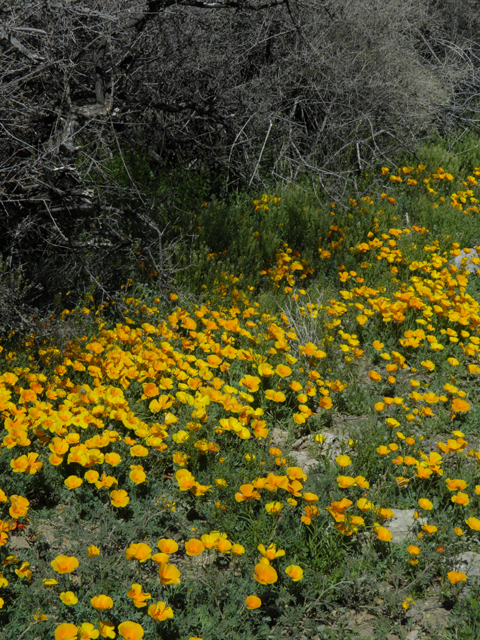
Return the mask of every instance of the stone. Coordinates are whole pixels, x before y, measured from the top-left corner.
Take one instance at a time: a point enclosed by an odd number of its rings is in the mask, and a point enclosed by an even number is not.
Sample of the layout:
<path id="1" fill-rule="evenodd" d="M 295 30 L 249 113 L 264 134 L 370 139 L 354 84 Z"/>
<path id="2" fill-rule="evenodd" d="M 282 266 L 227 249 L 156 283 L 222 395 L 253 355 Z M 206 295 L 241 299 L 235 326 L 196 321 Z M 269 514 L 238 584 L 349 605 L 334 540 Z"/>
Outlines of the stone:
<path id="1" fill-rule="evenodd" d="M 312 440 L 312 436 L 308 436 L 299 439 L 290 447 L 286 446 L 288 438 L 288 432 L 277 428 L 272 430 L 272 442 L 273 446 L 280 448 L 283 454 L 287 454 L 295 460 L 295 464 L 301 467 L 307 473 L 318 464 L 317 453 L 315 450 L 316 443 Z"/>
<path id="2" fill-rule="evenodd" d="M 334 461 L 337 456 L 341 454 L 345 444 L 348 440 L 348 436 L 338 434 L 330 431 L 324 430 L 318 434 L 312 434 L 297 439 L 291 446 L 287 446 L 288 436 L 288 432 L 278 428 L 273 428 L 271 435 L 271 444 L 281 449 L 283 454 L 287 454 L 295 460 L 296 465 L 300 466 L 306 473 L 319 464 L 325 458 Z M 322 435 L 325 439 L 323 442 L 319 442 L 314 439 L 318 435 Z"/>
<path id="3" fill-rule="evenodd" d="M 442 630 L 451 626 L 452 622 L 452 614 L 443 607 L 436 595 L 428 598 L 419 600 L 406 612 L 406 618 L 412 620 L 415 629 L 421 628 L 429 632 L 433 632 L 437 630 Z"/>
<path id="4" fill-rule="evenodd" d="M 26 539 L 25 537 L 16 535 L 18 536 L 12 536 L 9 541 L 9 549 L 15 551 L 25 549 L 30 549 L 31 547 L 30 543 Z"/>
<path id="5" fill-rule="evenodd" d="M 466 574 L 468 580 L 476 579 L 480 578 L 480 554 L 471 551 L 467 551 L 460 554 L 455 558 L 455 570 Z"/>
<path id="6" fill-rule="evenodd" d="M 358 612 L 351 610 L 346 613 L 345 618 L 348 625 L 357 636 L 359 638 L 372 638 L 375 634 L 375 628 L 374 626 L 375 616 L 371 615 L 366 612 Z"/>
<path id="7" fill-rule="evenodd" d="M 392 519 L 387 521 L 385 525 L 392 534 L 393 536 L 391 542 L 397 544 L 401 543 L 408 538 L 412 536 L 411 532 L 417 522 L 421 524 L 425 522 L 423 519 L 415 519 L 414 515 L 416 510 L 412 509 L 401 510 L 399 509 L 392 509 L 394 516 Z"/>
<path id="8" fill-rule="evenodd" d="M 470 273 L 474 273 L 480 269 L 480 263 L 475 265 L 472 261 L 472 258 L 480 258 L 480 257 L 475 248 L 471 248 L 470 253 L 466 253 L 463 249 L 459 255 L 454 257 L 450 264 L 456 265 L 455 266 L 460 269 L 463 268 L 468 270 Z M 465 262 L 466 263 L 462 265 L 463 258 L 466 258 Z"/>
<path id="9" fill-rule="evenodd" d="M 311 456 L 307 451 L 291 451 L 289 455 L 295 460 L 295 464 L 301 468 L 304 472 L 308 474 L 314 467 L 318 465 L 319 461 Z"/>
<path id="10" fill-rule="evenodd" d="M 283 450 L 286 445 L 289 435 L 288 431 L 281 429 L 277 428 L 273 428 L 271 434 L 271 442 L 272 446 L 277 447 Z"/>

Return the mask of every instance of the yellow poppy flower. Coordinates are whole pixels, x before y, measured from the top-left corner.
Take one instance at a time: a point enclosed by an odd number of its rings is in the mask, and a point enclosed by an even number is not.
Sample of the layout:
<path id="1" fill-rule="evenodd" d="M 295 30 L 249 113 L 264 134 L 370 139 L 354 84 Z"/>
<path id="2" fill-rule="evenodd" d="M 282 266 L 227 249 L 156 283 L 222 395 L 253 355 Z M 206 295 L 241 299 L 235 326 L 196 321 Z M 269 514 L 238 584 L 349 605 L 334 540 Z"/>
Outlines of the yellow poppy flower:
<path id="1" fill-rule="evenodd" d="M 418 503 L 421 508 L 425 510 L 430 510 L 433 508 L 433 504 L 430 500 L 423 498 L 418 500 Z"/>
<path id="2" fill-rule="evenodd" d="M 60 599 L 65 605 L 69 606 L 74 605 L 78 603 L 78 598 L 75 594 L 75 593 L 71 591 L 66 591 L 68 592 L 64 592 L 60 593 Z"/>
<path id="3" fill-rule="evenodd" d="M 122 490 L 113 490 L 110 494 L 111 499 L 111 503 L 114 507 L 121 508 L 126 507 L 130 500 L 129 496 L 125 490 L 121 489 Z"/>
<path id="4" fill-rule="evenodd" d="M 342 467 L 346 467 L 351 465 L 353 463 L 352 462 L 351 458 L 347 455 L 340 455 L 335 458 L 338 465 Z"/>
<path id="5" fill-rule="evenodd" d="M 67 488 L 71 490 L 79 487 L 83 484 L 83 480 L 81 478 L 72 475 L 65 479 L 64 483 Z"/>
<path id="6" fill-rule="evenodd" d="M 290 565 L 285 569 L 285 573 L 290 576 L 291 579 L 295 582 L 297 582 L 303 579 L 303 570 L 300 566 L 294 565 Z"/>

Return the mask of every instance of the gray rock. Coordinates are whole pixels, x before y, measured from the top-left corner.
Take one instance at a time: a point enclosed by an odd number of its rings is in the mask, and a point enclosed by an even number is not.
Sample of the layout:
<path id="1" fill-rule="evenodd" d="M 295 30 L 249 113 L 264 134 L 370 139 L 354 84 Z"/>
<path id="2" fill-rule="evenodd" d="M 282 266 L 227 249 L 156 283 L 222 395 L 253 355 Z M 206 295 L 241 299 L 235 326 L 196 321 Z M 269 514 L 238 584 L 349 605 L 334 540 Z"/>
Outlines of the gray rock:
<path id="1" fill-rule="evenodd" d="M 406 612 L 406 618 L 413 620 L 414 627 L 424 629 L 429 632 L 433 632 L 439 630 L 443 630 L 451 626 L 452 622 L 452 616 L 450 612 L 443 608 L 440 602 L 435 598 L 429 598 L 429 599 L 417 601 L 413 607 Z"/>
<path id="2" fill-rule="evenodd" d="M 480 554 L 473 552 L 469 551 L 460 554 L 456 557 L 455 562 L 455 570 L 460 571 L 466 574 L 468 579 L 479 578 L 480 576 Z"/>
<path id="3" fill-rule="evenodd" d="M 476 265 L 472 262 L 472 258 L 478 258 L 480 257 L 477 253 L 475 248 L 472 248 L 468 255 L 463 249 L 458 256 L 454 257 L 450 264 L 454 265 L 458 268 L 463 268 L 467 269 L 470 273 L 474 273 L 480 269 L 480 264 Z M 462 267 L 462 261 L 465 256 L 467 258 L 464 265 Z"/>
<path id="4" fill-rule="evenodd" d="M 13 550 L 14 551 L 25 549 L 30 549 L 31 547 L 30 543 L 22 536 L 17 536 L 12 536 L 9 542 L 9 549 Z"/>
<path id="5" fill-rule="evenodd" d="M 273 446 L 281 448 L 283 454 L 286 454 L 295 460 L 295 464 L 299 466 L 307 473 L 318 464 L 319 460 L 317 443 L 313 441 L 312 436 L 308 436 L 297 440 L 293 445 L 287 447 L 288 432 L 277 428 L 272 430 L 272 441 Z"/>
<path id="6" fill-rule="evenodd" d="M 277 428 L 273 428 L 271 434 L 271 442 L 272 446 L 282 449 L 284 448 L 287 442 L 289 434 L 288 431 Z"/>
<path id="7" fill-rule="evenodd" d="M 375 616 L 371 615 L 366 612 L 358 612 L 351 610 L 345 614 L 345 618 L 349 627 L 350 627 L 359 638 L 372 638 L 375 634 L 375 628 L 374 626 Z"/>
<path id="8" fill-rule="evenodd" d="M 294 459 L 297 465 L 307 472 L 316 466 L 324 459 L 328 459 L 333 462 L 337 456 L 341 454 L 345 444 L 349 437 L 345 435 L 340 435 L 333 432 L 324 430 L 318 434 L 312 434 L 297 439 L 291 446 L 287 446 L 288 436 L 288 432 L 278 428 L 274 428 L 271 435 L 272 437 L 271 441 L 272 445 L 281 449 L 283 454 L 287 454 Z M 314 439 L 318 435 L 322 435 L 326 439 L 322 442 L 319 442 Z M 353 455 L 350 451 L 348 455 Z"/>
<path id="9" fill-rule="evenodd" d="M 348 438 L 329 431 L 325 430 L 318 434 L 311 434 L 308 436 L 298 439 L 292 446 L 292 451 L 302 451 L 309 449 L 313 452 L 317 453 L 318 451 L 317 457 L 324 456 L 333 461 L 337 456 L 341 454 L 342 446 Z M 315 438 L 321 435 L 326 439 L 322 442 L 315 441 Z"/>
<path id="10" fill-rule="evenodd" d="M 303 471 L 308 474 L 313 468 L 319 464 L 319 461 L 311 456 L 307 451 L 291 451 L 289 455 L 294 459 L 296 465 L 302 468 Z"/>
<path id="11" fill-rule="evenodd" d="M 401 543 L 409 537 L 413 537 L 412 530 L 418 521 L 422 525 L 425 521 L 422 519 L 415 519 L 414 515 L 416 510 L 412 509 L 403 510 L 397 509 L 392 509 L 394 516 L 391 520 L 386 521 L 385 525 L 393 535 L 391 542 L 397 544 Z"/>

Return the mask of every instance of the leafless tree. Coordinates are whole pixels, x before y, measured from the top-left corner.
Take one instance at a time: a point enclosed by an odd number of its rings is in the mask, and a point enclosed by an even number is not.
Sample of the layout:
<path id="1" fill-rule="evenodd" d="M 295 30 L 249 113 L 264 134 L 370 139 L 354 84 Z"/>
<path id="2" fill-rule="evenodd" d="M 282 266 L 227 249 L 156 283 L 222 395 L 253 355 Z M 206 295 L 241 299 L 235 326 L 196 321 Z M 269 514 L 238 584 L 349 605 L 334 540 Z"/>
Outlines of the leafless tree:
<path id="1" fill-rule="evenodd" d="M 0 9 L 0 180 L 1 186 L 0 251 L 8 268 L 23 270 L 41 304 L 63 289 L 87 287 L 90 282 L 106 297 L 126 271 L 145 259 L 153 269 L 162 264 L 159 282 L 172 284 L 174 270 L 189 265 L 189 257 L 184 257 L 172 221 L 180 214 L 164 199 L 152 195 L 130 172 L 129 152 L 138 159 L 144 157 L 149 171 L 176 165 L 223 176 L 225 191 L 233 185 L 251 185 L 268 176 L 293 178 L 303 171 L 314 171 L 323 179 L 345 180 L 401 149 L 413 150 L 419 139 L 437 129 L 479 127 L 480 48 L 479 44 L 480 6 L 475 0 L 268 0 L 4 0 Z M 171 259 L 165 261 L 164 242 L 172 248 Z"/>

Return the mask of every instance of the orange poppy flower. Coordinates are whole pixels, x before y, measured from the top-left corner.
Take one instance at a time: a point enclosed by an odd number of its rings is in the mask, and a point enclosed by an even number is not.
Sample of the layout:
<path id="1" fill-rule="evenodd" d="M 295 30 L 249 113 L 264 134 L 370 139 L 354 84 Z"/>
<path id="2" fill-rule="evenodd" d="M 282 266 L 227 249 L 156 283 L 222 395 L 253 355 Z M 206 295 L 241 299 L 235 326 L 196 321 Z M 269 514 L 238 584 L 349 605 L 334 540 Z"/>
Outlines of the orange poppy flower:
<path id="1" fill-rule="evenodd" d="M 84 476 L 85 480 L 91 484 L 95 483 L 98 481 L 99 477 L 99 472 L 94 470 L 90 470 L 86 472 Z"/>
<path id="2" fill-rule="evenodd" d="M 156 621 L 163 621 L 174 617 L 172 608 L 167 606 L 165 602 L 159 601 L 155 604 L 151 604 L 148 609 L 148 614 Z"/>
<path id="3" fill-rule="evenodd" d="M 159 576 L 162 583 L 166 585 L 171 584 L 180 584 L 180 577 L 181 573 L 176 566 L 169 564 L 165 564 L 161 563 L 158 569 Z"/>
<path id="4" fill-rule="evenodd" d="M 270 364 L 266 363 L 263 363 L 258 366 L 258 370 L 259 374 L 263 377 L 272 377 L 275 373 L 273 368 Z"/>
<path id="5" fill-rule="evenodd" d="M 193 538 L 185 542 L 185 546 L 186 554 L 190 556 L 196 556 L 201 554 L 205 549 L 204 545 L 202 541 L 196 538 Z"/>
<path id="6" fill-rule="evenodd" d="M 290 376 L 292 373 L 292 369 L 289 367 L 285 365 L 279 364 L 276 368 L 275 372 L 276 371 L 277 375 L 283 378 Z"/>
<path id="7" fill-rule="evenodd" d="M 452 402 L 452 407 L 451 407 L 454 412 L 461 413 L 465 413 L 469 411 L 471 406 L 470 403 L 460 398 L 454 398 Z"/>
<path id="8" fill-rule="evenodd" d="M 170 556 L 167 554 L 159 552 L 151 556 L 151 558 L 157 565 L 169 563 Z"/>
<path id="9" fill-rule="evenodd" d="M 152 550 L 147 544 L 143 543 L 138 543 L 130 545 L 126 550 L 126 560 L 138 559 L 140 563 L 142 563 L 151 558 Z"/>
<path id="10" fill-rule="evenodd" d="M 147 398 L 151 398 L 159 394 L 159 389 L 156 384 L 155 384 L 151 382 L 143 384 L 143 399 Z"/>
<path id="11" fill-rule="evenodd" d="M 346 476 L 339 476 L 338 478 L 337 476 L 337 481 L 339 488 L 348 488 L 356 485 L 356 481 L 354 478 Z"/>
<path id="12" fill-rule="evenodd" d="M 75 557 L 71 557 L 64 555 L 58 555 L 55 559 L 51 561 L 51 565 L 54 571 L 60 574 L 65 574 L 73 572 L 79 565 L 79 560 Z"/>
<path id="13" fill-rule="evenodd" d="M 267 513 L 272 513 L 270 514 L 277 515 L 283 508 L 283 504 L 277 501 L 278 502 L 274 502 L 268 503 L 265 506 Z"/>
<path id="14" fill-rule="evenodd" d="M 55 640 L 77 640 L 78 636 L 78 629 L 75 625 L 68 623 L 63 623 L 56 627 L 54 635 Z"/>
<path id="15" fill-rule="evenodd" d="M 373 509 L 374 508 L 374 504 L 366 499 L 367 498 L 360 498 L 356 503 L 358 508 L 362 511 L 368 511 Z"/>
<path id="16" fill-rule="evenodd" d="M 451 571 L 447 573 L 447 576 L 450 582 L 454 585 L 458 583 L 459 582 L 465 582 L 467 578 L 466 574 L 459 572 L 455 571 Z"/>
<path id="17" fill-rule="evenodd" d="M 162 553 L 168 554 L 172 554 L 178 551 L 178 545 L 176 541 L 172 539 L 160 539 L 157 544 L 159 549 Z"/>
<path id="18" fill-rule="evenodd" d="M 477 518 L 473 516 L 472 516 L 465 520 L 465 522 L 469 527 L 469 528 L 473 530 L 480 531 L 480 519 Z"/>
<path id="19" fill-rule="evenodd" d="M 277 402 L 283 402 L 287 399 L 286 398 L 285 394 L 279 391 L 276 391 L 272 389 L 267 389 L 265 393 L 266 398 L 272 401 Z"/>
<path id="20" fill-rule="evenodd" d="M 261 496 L 259 492 L 255 490 L 254 486 L 251 484 L 244 484 L 240 486 L 240 491 L 235 494 L 235 501 L 240 502 L 251 499 L 255 499 L 260 500 Z"/>
<path id="21" fill-rule="evenodd" d="M 143 627 L 139 624 L 135 622 L 130 621 L 126 621 L 121 623 L 118 627 L 118 633 L 122 636 L 123 640 L 140 640 L 144 637 L 144 632 Z"/>
<path id="22" fill-rule="evenodd" d="M 29 504 L 30 504 L 28 500 L 22 496 L 13 495 L 10 496 L 11 506 L 9 509 L 9 513 L 11 517 L 16 519 L 27 515 Z"/>
<path id="23" fill-rule="evenodd" d="M 260 598 L 255 595 L 251 595 L 246 598 L 245 603 L 247 607 L 247 609 L 251 610 L 259 608 L 262 604 L 262 602 Z"/>
<path id="24" fill-rule="evenodd" d="M 27 455 L 23 455 L 16 459 L 11 459 L 10 464 L 14 473 L 24 473 L 32 475 L 39 471 L 43 468 L 43 463 L 36 461 L 40 454 L 31 452 Z"/>
<path id="25" fill-rule="evenodd" d="M 277 550 L 276 545 L 277 544 L 271 543 L 267 549 L 265 547 L 263 544 L 258 545 L 257 550 L 260 551 L 261 555 L 265 558 L 271 561 L 279 557 L 285 556 L 285 551 L 282 549 Z"/>
<path id="26" fill-rule="evenodd" d="M 195 484 L 195 479 L 193 475 L 186 469 L 179 469 L 175 474 L 179 487 L 180 491 L 186 491 L 191 489 Z"/>
<path id="27" fill-rule="evenodd" d="M 385 520 L 390 519 L 394 517 L 394 513 L 391 509 L 387 508 L 377 508 L 375 511 L 376 515 L 382 519 L 383 520 Z"/>
<path id="28" fill-rule="evenodd" d="M 460 491 L 458 493 L 452 496 L 451 501 L 457 504 L 462 506 L 466 506 L 469 504 L 470 500 L 468 494 Z"/>
<path id="29" fill-rule="evenodd" d="M 302 482 L 307 480 L 307 476 L 304 472 L 301 467 L 288 467 L 287 470 L 286 470 L 290 480 L 297 480 L 302 481 Z"/>
<path id="30" fill-rule="evenodd" d="M 130 450 L 130 455 L 133 457 L 144 457 L 148 456 L 149 450 L 145 447 L 142 445 L 137 444 L 137 445 L 132 446 Z"/>
<path id="31" fill-rule="evenodd" d="M 142 592 L 142 586 L 139 584 L 132 584 L 131 589 L 127 592 L 127 596 L 132 600 L 136 608 L 140 608 L 145 607 L 147 603 L 144 601 L 151 598 L 151 594 Z"/>
<path id="32" fill-rule="evenodd" d="M 391 541 L 393 534 L 385 527 L 381 526 L 376 523 L 374 523 L 373 529 L 379 539 L 383 541 Z"/>
<path id="33" fill-rule="evenodd" d="M 111 621 L 105 620 L 100 620 L 99 623 L 100 629 L 100 633 L 102 637 L 103 638 L 107 638 L 111 639 L 115 638 L 115 634 L 114 625 Z"/>
<path id="34" fill-rule="evenodd" d="M 261 584 L 265 585 L 270 584 L 274 584 L 278 579 L 278 575 L 276 571 L 272 566 L 258 563 L 260 564 L 255 565 L 255 571 L 253 577 Z"/>
<path id="35" fill-rule="evenodd" d="M 246 376 L 242 378 L 239 382 L 239 384 L 248 388 L 250 392 L 254 393 L 255 392 L 259 389 L 259 384 L 261 383 L 261 379 L 256 376 L 246 375 Z"/>
<path id="36" fill-rule="evenodd" d="M 426 524 L 421 526 L 422 530 L 429 535 L 430 535 L 438 531 L 438 528 L 435 526 Z"/>
<path id="37" fill-rule="evenodd" d="M 113 601 L 111 597 L 101 594 L 103 595 L 94 596 L 91 600 L 91 606 L 98 611 L 102 611 L 110 609 L 113 607 Z"/>
<path id="38" fill-rule="evenodd" d="M 129 478 L 131 479 L 134 484 L 140 484 L 146 482 L 146 474 L 142 465 L 130 465 L 131 470 L 129 474 Z"/>
<path id="39" fill-rule="evenodd" d="M 362 476 L 356 476 L 355 479 L 356 485 L 362 488 L 367 489 L 370 487 L 370 483 Z"/>
<path id="40" fill-rule="evenodd" d="M 345 510 L 347 510 L 353 503 L 352 501 L 346 498 L 342 498 L 342 500 L 332 502 L 330 506 L 333 511 L 338 513 L 342 513 L 343 514 Z"/>
<path id="41" fill-rule="evenodd" d="M 245 549 L 242 545 L 238 544 L 233 544 L 232 547 L 232 551 L 233 555 L 238 556 L 242 555 L 245 553 Z"/>
<path id="42" fill-rule="evenodd" d="M 229 553 L 232 549 L 232 543 L 228 540 L 222 537 L 218 541 L 217 546 L 217 550 L 222 553 Z"/>

